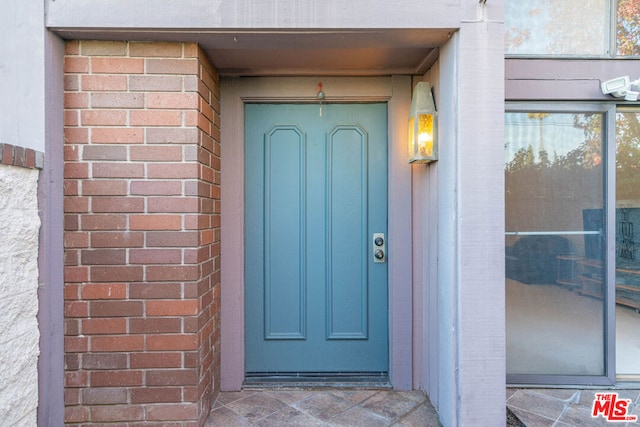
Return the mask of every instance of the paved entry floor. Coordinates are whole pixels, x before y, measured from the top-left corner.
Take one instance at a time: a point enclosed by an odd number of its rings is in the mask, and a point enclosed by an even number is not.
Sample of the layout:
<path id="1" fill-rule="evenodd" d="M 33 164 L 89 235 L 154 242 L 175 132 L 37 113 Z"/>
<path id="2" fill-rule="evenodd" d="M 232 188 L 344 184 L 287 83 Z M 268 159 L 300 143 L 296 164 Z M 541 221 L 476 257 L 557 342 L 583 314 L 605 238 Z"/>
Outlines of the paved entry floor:
<path id="1" fill-rule="evenodd" d="M 313 390 L 270 389 L 257 391 L 223 392 L 214 404 L 205 427 L 336 427 L 340 426 L 349 427 L 441 427 L 437 413 L 424 393 L 419 391 L 397 392 L 386 390 L 317 389 Z"/>
<path id="2" fill-rule="evenodd" d="M 519 389 L 509 388 L 507 392 L 507 406 L 526 427 L 582 427 L 601 426 L 634 427 L 640 426 L 640 390 L 636 389 L 605 390 L 547 389 Z M 608 422 L 601 416 L 596 418 L 592 417 L 592 408 L 596 393 L 606 393 L 613 392 L 618 393 L 618 399 L 631 399 L 628 415 L 637 415 L 639 421 L 635 423 L 619 422 Z"/>

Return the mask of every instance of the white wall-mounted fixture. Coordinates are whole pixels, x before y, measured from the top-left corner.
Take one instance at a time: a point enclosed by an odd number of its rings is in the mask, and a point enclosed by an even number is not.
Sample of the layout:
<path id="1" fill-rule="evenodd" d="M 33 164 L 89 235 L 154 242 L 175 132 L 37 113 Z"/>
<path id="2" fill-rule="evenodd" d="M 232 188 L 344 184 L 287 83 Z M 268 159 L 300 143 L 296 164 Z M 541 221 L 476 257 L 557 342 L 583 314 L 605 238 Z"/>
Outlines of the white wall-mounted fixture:
<path id="1" fill-rule="evenodd" d="M 619 98 L 623 98 L 627 101 L 637 101 L 640 96 L 640 79 L 631 82 L 629 76 L 623 76 L 605 81 L 601 83 L 601 90 L 603 94 L 609 94 L 612 96 Z"/>
<path id="2" fill-rule="evenodd" d="M 408 163 L 429 163 L 437 160 L 438 150 L 438 131 L 437 114 L 429 82 L 418 82 L 414 88 L 408 120 Z"/>

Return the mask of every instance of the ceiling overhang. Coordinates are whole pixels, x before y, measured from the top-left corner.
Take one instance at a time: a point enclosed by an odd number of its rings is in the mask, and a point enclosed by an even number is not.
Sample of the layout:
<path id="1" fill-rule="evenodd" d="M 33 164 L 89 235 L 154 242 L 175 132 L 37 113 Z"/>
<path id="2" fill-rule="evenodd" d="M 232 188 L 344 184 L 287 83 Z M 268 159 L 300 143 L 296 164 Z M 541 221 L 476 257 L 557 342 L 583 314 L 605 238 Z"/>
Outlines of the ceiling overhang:
<path id="1" fill-rule="evenodd" d="M 197 42 L 207 54 L 220 75 L 255 76 L 280 76 L 323 75 L 349 76 L 402 75 L 423 75 L 437 60 L 439 47 L 448 41 L 453 29 L 413 29 L 295 30 L 254 29 L 250 30 L 190 30 L 98 29 L 61 29 L 53 30 L 63 38 L 78 39 Z"/>

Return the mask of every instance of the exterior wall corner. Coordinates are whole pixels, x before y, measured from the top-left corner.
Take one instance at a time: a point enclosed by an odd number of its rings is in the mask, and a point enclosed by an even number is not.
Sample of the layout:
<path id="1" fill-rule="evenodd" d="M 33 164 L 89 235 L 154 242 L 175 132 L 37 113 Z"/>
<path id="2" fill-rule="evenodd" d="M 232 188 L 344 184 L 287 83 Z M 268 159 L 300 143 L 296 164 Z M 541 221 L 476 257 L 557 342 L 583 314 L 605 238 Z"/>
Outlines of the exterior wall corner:
<path id="1" fill-rule="evenodd" d="M 65 231 L 65 422 L 72 423 L 134 422 L 149 423 L 180 422 L 191 427 L 203 424 L 220 387 L 220 118 L 218 76 L 196 43 L 71 41 L 66 44 L 65 71 L 64 223 Z"/>
<path id="2" fill-rule="evenodd" d="M 501 425 L 505 418 L 505 343 L 504 262 L 504 195 L 503 148 L 504 82 L 503 25 L 499 22 L 482 21 L 462 23 L 460 30 L 442 50 L 440 61 L 440 159 L 438 163 L 438 308 L 438 397 L 436 405 L 444 425 Z"/>

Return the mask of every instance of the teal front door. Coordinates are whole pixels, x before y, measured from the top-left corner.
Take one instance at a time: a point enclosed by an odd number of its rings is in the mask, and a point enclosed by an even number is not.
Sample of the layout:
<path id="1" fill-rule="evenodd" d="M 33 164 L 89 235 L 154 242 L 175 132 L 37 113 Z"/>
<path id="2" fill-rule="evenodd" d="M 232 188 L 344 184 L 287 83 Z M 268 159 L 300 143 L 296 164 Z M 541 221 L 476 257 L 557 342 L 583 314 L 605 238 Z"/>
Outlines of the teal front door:
<path id="1" fill-rule="evenodd" d="M 386 240 L 387 224 L 387 104 L 369 104 L 247 104 L 245 108 L 245 306 L 246 373 L 318 372 L 325 373 L 388 372 L 388 326 Z"/>

